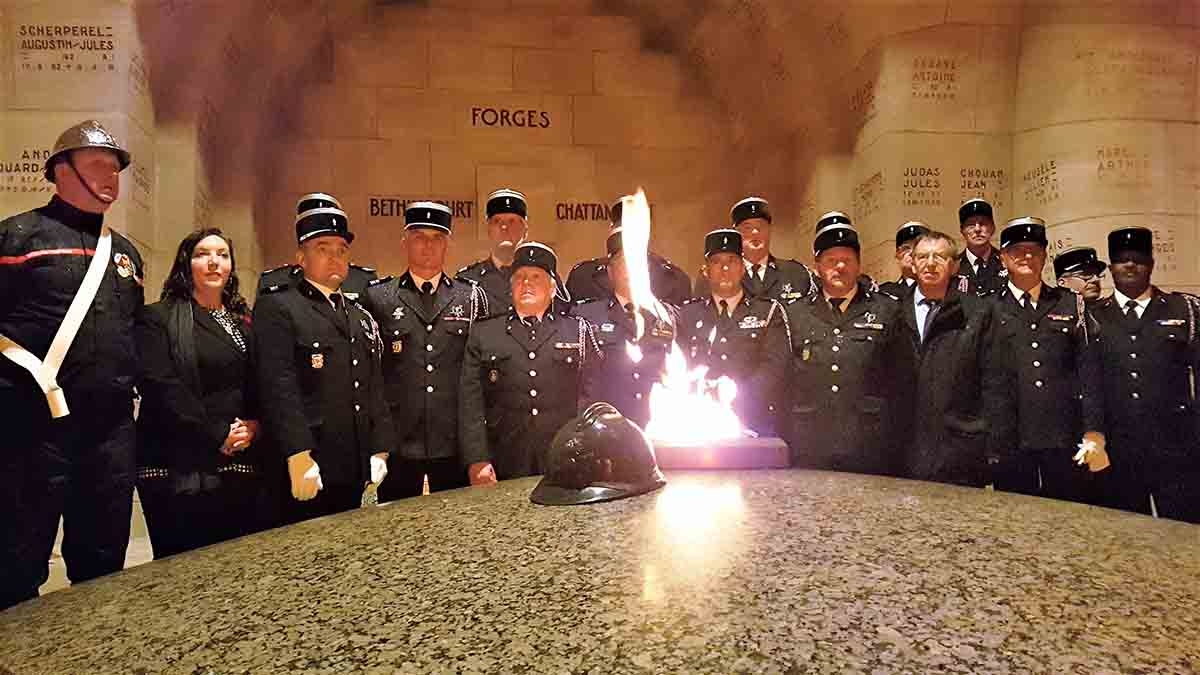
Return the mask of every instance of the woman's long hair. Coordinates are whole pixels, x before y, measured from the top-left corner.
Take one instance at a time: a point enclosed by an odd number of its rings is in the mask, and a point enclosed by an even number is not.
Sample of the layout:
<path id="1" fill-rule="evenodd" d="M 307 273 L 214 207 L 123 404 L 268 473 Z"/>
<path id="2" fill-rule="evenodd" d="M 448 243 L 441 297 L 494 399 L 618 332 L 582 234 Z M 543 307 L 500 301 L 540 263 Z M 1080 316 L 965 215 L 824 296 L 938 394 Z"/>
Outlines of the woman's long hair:
<path id="1" fill-rule="evenodd" d="M 229 248 L 231 267 L 231 272 L 226 284 L 222 291 L 222 301 L 225 308 L 244 320 L 248 314 L 248 305 L 239 292 L 239 283 L 236 271 L 236 264 L 234 252 L 234 242 L 218 228 L 205 228 L 191 233 L 182 240 L 179 246 L 170 272 L 164 283 L 161 296 L 162 300 L 171 299 L 192 302 L 194 289 L 191 267 L 191 260 L 197 244 L 208 236 L 214 235 L 223 239 Z"/>

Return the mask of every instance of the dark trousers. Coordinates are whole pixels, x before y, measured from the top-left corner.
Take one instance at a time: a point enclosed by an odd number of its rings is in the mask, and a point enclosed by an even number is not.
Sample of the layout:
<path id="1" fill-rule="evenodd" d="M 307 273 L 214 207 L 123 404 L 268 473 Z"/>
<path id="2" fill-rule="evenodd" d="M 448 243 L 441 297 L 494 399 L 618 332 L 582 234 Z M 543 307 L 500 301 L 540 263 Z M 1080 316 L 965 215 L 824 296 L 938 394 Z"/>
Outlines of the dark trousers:
<path id="1" fill-rule="evenodd" d="M 450 458 L 427 460 L 411 460 L 390 456 L 388 462 L 388 475 L 379 488 L 379 503 L 405 498 L 418 496 L 422 494 L 425 476 L 428 476 L 430 493 L 466 487 L 470 484 L 466 469 L 457 458 Z"/>
<path id="2" fill-rule="evenodd" d="M 356 509 L 361 507 L 363 488 L 350 485 L 325 485 L 312 500 L 304 501 L 297 500 L 291 495 L 290 485 L 283 498 L 282 515 L 283 524 L 292 524 Z"/>
<path id="3" fill-rule="evenodd" d="M 82 396 L 71 402 L 71 414 L 52 421 L 44 399 L 16 400 L 16 396 L 0 394 L 0 408 L 8 421 L 5 432 L 9 436 L 0 455 L 0 547 L 0 610 L 37 596 L 39 586 L 48 579 L 49 561 L 61 516 L 64 529 L 62 552 L 69 580 L 76 584 L 123 569 L 130 530 L 134 468 L 135 435 L 131 401 L 110 400 L 96 403 Z M 90 403 L 106 409 L 87 408 Z"/>
<path id="4" fill-rule="evenodd" d="M 1145 514 L 1151 514 L 1151 495 L 1159 517 L 1196 523 L 1200 523 L 1200 470 L 1186 462 L 1139 460 L 1136 455 L 1129 459 L 1121 459 L 1129 456 L 1118 448 L 1111 454 L 1112 466 L 1101 474 L 1099 503 L 1103 506 Z"/>
<path id="5" fill-rule="evenodd" d="M 243 536 L 271 527 L 274 523 L 272 504 L 267 497 L 264 482 L 258 474 L 230 473 L 220 474 L 221 485 L 216 489 L 192 495 L 176 493 L 169 478 L 148 478 L 138 480 L 137 487 L 155 559 L 161 558 Z"/>
<path id="6" fill-rule="evenodd" d="M 992 483 L 995 490 L 1085 503 L 1095 503 L 1095 479 L 1085 466 L 1076 465 L 1073 459 L 1075 449 L 1060 448 L 1056 449 L 1030 449 L 1020 450 L 1009 456 L 989 465 Z"/>

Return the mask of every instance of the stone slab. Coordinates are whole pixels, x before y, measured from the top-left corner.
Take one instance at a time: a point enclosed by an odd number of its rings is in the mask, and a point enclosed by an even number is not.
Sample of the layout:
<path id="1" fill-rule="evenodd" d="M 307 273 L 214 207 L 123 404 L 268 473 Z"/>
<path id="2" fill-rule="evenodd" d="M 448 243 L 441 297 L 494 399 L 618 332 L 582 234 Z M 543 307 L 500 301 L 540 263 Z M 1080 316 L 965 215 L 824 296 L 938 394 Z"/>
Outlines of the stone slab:
<path id="1" fill-rule="evenodd" d="M 435 41 L 429 46 L 429 80 L 431 88 L 487 92 L 513 90 L 513 49 L 506 47 L 492 47 L 469 43 L 443 43 Z"/>
<path id="2" fill-rule="evenodd" d="M 337 41 L 334 47 L 335 74 L 339 83 L 357 85 L 391 87 L 411 87 L 420 88 L 428 86 L 430 64 L 429 43 L 423 39 L 411 40 L 400 40 L 370 37 Z"/>
<path id="3" fill-rule="evenodd" d="M 848 474 L 789 470 L 738 472 L 667 472 L 667 487 L 643 496 L 585 507 L 537 507 L 528 500 L 538 478 L 502 482 L 493 489 L 466 489 L 364 509 L 230 541 L 52 594 L 0 614 L 0 666 L 15 672 L 269 672 L 294 670 L 296 662 L 330 672 L 439 671 L 450 657 L 474 671 L 605 672 L 784 672 L 792 668 L 837 672 L 958 670 L 988 675 L 1007 672 L 1187 672 L 1200 658 L 1200 646 L 1183 638 L 1199 619 L 1200 546 L 1192 525 L 1020 495 Z"/>
<path id="4" fill-rule="evenodd" d="M 566 95 L 595 93 L 593 70 L 593 53 L 589 51 L 562 49 L 545 49 L 519 48 L 514 50 L 513 79 L 513 87 L 514 91 L 561 94 Z"/>
<path id="5" fill-rule="evenodd" d="M 724 128 L 706 101 L 693 98 L 592 96 L 577 96 L 573 98 L 574 126 L 573 139 L 576 144 L 630 146 L 660 148 L 691 148 L 710 147 L 723 136 Z"/>

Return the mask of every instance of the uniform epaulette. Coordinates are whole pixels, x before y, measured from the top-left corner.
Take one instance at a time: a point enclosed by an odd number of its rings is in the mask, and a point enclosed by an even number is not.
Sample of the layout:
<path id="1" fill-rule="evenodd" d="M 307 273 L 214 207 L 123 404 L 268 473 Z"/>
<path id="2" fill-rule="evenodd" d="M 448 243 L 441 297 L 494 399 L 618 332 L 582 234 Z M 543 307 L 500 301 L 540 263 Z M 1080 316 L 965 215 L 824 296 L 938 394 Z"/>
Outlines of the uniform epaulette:
<path id="1" fill-rule="evenodd" d="M 269 294 L 279 292 L 285 290 L 289 288 L 289 284 L 284 283 L 282 284 L 276 284 L 266 287 L 262 289 L 261 293 L 265 294 Z"/>
<path id="2" fill-rule="evenodd" d="M 703 301 L 705 297 L 699 296 L 701 297 L 694 297 L 686 299 L 681 303 L 681 306 L 685 306 L 690 304 L 694 302 Z"/>
<path id="3" fill-rule="evenodd" d="M 874 293 L 890 299 L 893 301 L 900 302 L 900 297 L 886 291 L 880 290 Z"/>
<path id="4" fill-rule="evenodd" d="M 471 270 L 483 264 L 486 260 L 478 260 L 467 265 L 458 270 L 455 274 L 458 275 Z"/>
<path id="5" fill-rule="evenodd" d="M 388 276 L 380 278 L 375 279 L 368 282 L 368 288 L 372 287 L 377 285 L 386 283 L 394 279 L 393 275 L 388 275 Z"/>
<path id="6" fill-rule="evenodd" d="M 378 271 L 374 268 L 357 265 L 352 263 L 349 266 L 364 272 L 371 273 L 375 273 Z"/>
<path id="7" fill-rule="evenodd" d="M 280 270 L 290 267 L 290 265 L 282 265 L 264 271 L 260 273 L 260 276 L 263 276 L 274 273 Z"/>
<path id="8" fill-rule="evenodd" d="M 571 272 L 586 265 L 596 265 L 598 270 L 606 268 L 604 262 L 594 257 L 593 259 L 589 259 L 578 262 L 573 266 Z"/>
<path id="9" fill-rule="evenodd" d="M 594 301 L 602 299 L 600 298 L 594 298 L 588 297 L 590 298 L 583 298 L 573 301 L 573 304 L 577 306 L 587 304 Z"/>

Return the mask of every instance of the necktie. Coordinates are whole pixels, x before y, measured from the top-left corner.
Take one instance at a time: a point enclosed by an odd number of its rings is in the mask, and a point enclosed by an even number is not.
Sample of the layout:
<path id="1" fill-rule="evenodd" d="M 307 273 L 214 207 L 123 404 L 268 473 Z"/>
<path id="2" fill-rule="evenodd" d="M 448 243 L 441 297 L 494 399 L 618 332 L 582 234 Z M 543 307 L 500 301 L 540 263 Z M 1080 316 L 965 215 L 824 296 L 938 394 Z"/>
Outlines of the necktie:
<path id="1" fill-rule="evenodd" d="M 341 293 L 333 293 L 330 297 L 330 301 L 333 307 L 336 324 L 344 330 L 348 331 L 348 316 L 345 310 L 344 299 Z"/>
<path id="2" fill-rule="evenodd" d="M 922 337 L 922 341 L 927 339 L 930 327 L 933 319 L 940 305 L 941 300 L 929 298 L 924 298 L 921 302 L 927 306 L 928 310 L 923 324 Z"/>
<path id="3" fill-rule="evenodd" d="M 846 299 L 844 298 L 830 298 L 829 301 L 830 306 L 835 316 L 840 316 L 842 313 L 842 306 Z"/>
<path id="4" fill-rule="evenodd" d="M 729 315 L 728 304 L 726 300 L 721 300 L 719 303 L 719 315 L 722 319 Z"/>
<path id="5" fill-rule="evenodd" d="M 975 271 L 978 273 L 984 262 L 982 258 L 976 258 L 974 264 Z"/>
<path id="6" fill-rule="evenodd" d="M 423 308 L 428 316 L 432 315 L 434 308 L 434 299 L 433 286 L 431 282 L 427 281 L 422 283 L 421 288 L 421 300 Z"/>
<path id="7" fill-rule="evenodd" d="M 1131 299 L 1126 302 L 1124 306 L 1125 314 L 1127 317 L 1134 318 L 1138 318 L 1137 316 L 1136 309 L 1138 305 L 1137 301 Z"/>
<path id="8" fill-rule="evenodd" d="M 751 269 L 753 277 L 755 281 L 761 281 L 761 277 L 762 265 L 760 264 L 754 264 Z"/>
<path id="9" fill-rule="evenodd" d="M 1019 301 L 1020 306 L 1027 311 L 1031 308 L 1030 297 L 1028 293 L 1023 293 Z"/>

